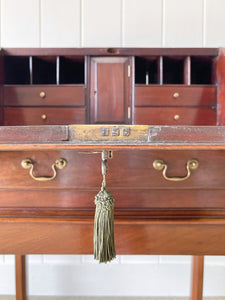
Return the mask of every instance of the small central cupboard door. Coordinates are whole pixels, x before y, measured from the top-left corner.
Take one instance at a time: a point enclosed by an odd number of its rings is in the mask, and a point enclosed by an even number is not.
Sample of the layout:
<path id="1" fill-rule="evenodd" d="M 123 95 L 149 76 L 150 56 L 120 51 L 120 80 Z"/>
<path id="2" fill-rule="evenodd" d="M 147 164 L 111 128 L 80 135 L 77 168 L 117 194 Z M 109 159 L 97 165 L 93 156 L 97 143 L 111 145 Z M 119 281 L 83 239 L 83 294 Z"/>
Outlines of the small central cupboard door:
<path id="1" fill-rule="evenodd" d="M 131 71 L 131 58 L 127 57 L 91 57 L 91 85 L 90 90 L 91 94 L 90 101 L 91 101 L 90 106 L 91 110 L 90 121 L 95 124 L 107 123 L 127 124 L 131 123 L 131 84 L 132 80 Z"/>

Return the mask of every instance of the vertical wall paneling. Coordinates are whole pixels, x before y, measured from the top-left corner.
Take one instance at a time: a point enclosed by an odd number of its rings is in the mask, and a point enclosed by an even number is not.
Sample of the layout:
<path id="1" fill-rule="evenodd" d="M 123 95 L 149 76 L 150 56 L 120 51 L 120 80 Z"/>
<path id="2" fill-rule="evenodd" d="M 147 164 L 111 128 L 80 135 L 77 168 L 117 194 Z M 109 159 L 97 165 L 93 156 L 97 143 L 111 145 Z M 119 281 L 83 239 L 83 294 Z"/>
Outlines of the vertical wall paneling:
<path id="1" fill-rule="evenodd" d="M 4 260 L 5 264 L 11 264 L 15 265 L 15 255 L 4 255 Z"/>
<path id="2" fill-rule="evenodd" d="M 203 15 L 202 26 L 202 41 L 203 39 L 202 44 L 202 46 L 205 47 L 206 37 L 206 0 L 202 0 L 203 2 L 202 1 L 203 9 L 202 7 L 203 11 Z"/>
<path id="3" fill-rule="evenodd" d="M 159 263 L 162 264 L 174 264 L 178 263 L 185 264 L 189 264 L 190 266 L 190 272 L 191 270 L 191 256 L 185 255 L 173 256 L 175 255 L 160 255 L 159 258 Z"/>
<path id="4" fill-rule="evenodd" d="M 84 41 L 83 32 L 83 0 L 80 0 L 80 47 L 83 47 L 83 39 Z"/>
<path id="5" fill-rule="evenodd" d="M 124 264 L 158 264 L 159 260 L 159 256 L 157 255 L 122 255 L 121 258 L 121 263 Z"/>
<path id="6" fill-rule="evenodd" d="M 125 0 L 121 0 L 121 13 L 120 20 L 121 18 L 120 26 L 121 24 L 120 33 L 120 46 L 122 47 L 126 46 L 124 44 L 124 24 L 125 8 Z"/>
<path id="7" fill-rule="evenodd" d="M 162 1 L 156 0 L 124 0 L 124 47 L 161 47 L 162 23 Z"/>
<path id="8" fill-rule="evenodd" d="M 39 47 L 39 0 L 2 0 L 1 3 L 1 47 Z"/>
<path id="9" fill-rule="evenodd" d="M 2 7 L 1 0 L 0 1 L 0 49 L 2 46 Z"/>
<path id="10" fill-rule="evenodd" d="M 43 255 L 43 260 L 44 264 L 48 263 L 52 264 L 56 263 L 57 264 L 76 264 L 81 262 L 81 255 Z"/>
<path id="11" fill-rule="evenodd" d="M 27 265 L 31 263 L 32 264 L 41 264 L 43 260 L 43 255 L 27 255 L 26 257 Z"/>
<path id="12" fill-rule="evenodd" d="M 205 31 L 205 46 L 208 47 L 225 47 L 225 1 L 223 0 L 206 0 L 206 10 Z"/>
<path id="13" fill-rule="evenodd" d="M 165 0 L 165 47 L 202 47 L 203 41 L 203 32 L 202 28 L 203 16 L 203 9 L 202 0 L 178 0 Z"/>
<path id="14" fill-rule="evenodd" d="M 162 29 L 161 40 L 161 46 L 164 47 L 165 45 L 165 1 L 167 0 L 161 0 L 162 5 L 161 14 L 161 25 Z"/>
<path id="15" fill-rule="evenodd" d="M 200 46 L 213 47 L 224 46 L 225 42 L 225 24 L 224 20 L 225 2 L 224 0 L 147 0 L 68 0 L 64 1 L 46 0 L 1 0 L 1 47 L 77 47 L 81 46 L 92 47 L 129 46 L 127 47 L 156 47 L 160 46 L 173 47 L 202 47 Z"/>
<path id="16" fill-rule="evenodd" d="M 41 27 L 42 47 L 80 47 L 80 0 L 68 0 L 64 1 L 46 0 L 41 0 L 41 23 L 42 21 Z"/>
<path id="17" fill-rule="evenodd" d="M 86 47 L 117 47 L 121 46 L 121 0 L 113 0 L 115 1 L 107 0 L 83 0 L 83 45 Z"/>
<path id="18" fill-rule="evenodd" d="M 4 255 L 0 255 L 0 264 L 3 264 L 4 262 Z"/>

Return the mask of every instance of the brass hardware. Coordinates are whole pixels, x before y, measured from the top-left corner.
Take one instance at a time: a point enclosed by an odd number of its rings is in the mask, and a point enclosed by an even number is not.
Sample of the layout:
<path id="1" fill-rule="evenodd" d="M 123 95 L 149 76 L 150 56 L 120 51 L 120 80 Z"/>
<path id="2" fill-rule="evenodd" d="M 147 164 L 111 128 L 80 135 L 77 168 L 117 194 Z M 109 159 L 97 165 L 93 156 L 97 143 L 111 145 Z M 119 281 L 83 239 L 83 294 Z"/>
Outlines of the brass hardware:
<path id="1" fill-rule="evenodd" d="M 181 117 L 177 114 L 175 115 L 174 116 L 174 120 L 176 120 L 176 121 Z"/>
<path id="2" fill-rule="evenodd" d="M 24 169 L 30 169 L 30 171 L 29 173 L 32 178 L 37 181 L 49 181 L 55 179 L 57 174 L 56 169 L 56 168 L 60 169 L 60 170 L 65 168 L 67 166 L 67 162 L 66 159 L 62 158 L 57 159 L 55 162 L 55 163 L 52 164 L 53 176 L 49 177 L 35 177 L 33 174 L 34 162 L 29 158 L 25 158 L 27 159 L 22 160 L 21 165 Z"/>
<path id="3" fill-rule="evenodd" d="M 152 136 L 156 136 L 158 131 L 162 130 L 160 126 L 136 125 L 69 125 L 70 137 L 71 141 L 79 141 L 79 143 L 83 144 L 91 141 L 98 144 L 99 143 L 102 145 L 105 141 L 112 143 L 118 142 L 127 143 L 137 143 L 137 140 L 148 143 L 151 140 Z M 119 136 L 115 136 L 115 128 L 119 128 Z M 99 150 L 97 146 L 94 149 Z M 173 121 L 173 114 L 171 118 Z"/>
<path id="4" fill-rule="evenodd" d="M 128 106 L 128 119 L 132 118 L 131 117 L 131 108 L 132 107 Z"/>
<path id="5" fill-rule="evenodd" d="M 173 94 L 173 98 L 177 99 L 180 95 L 178 94 L 180 93 L 176 92 Z"/>
<path id="6" fill-rule="evenodd" d="M 41 93 L 40 91 L 40 96 L 43 100 L 46 96 L 46 93 L 43 91 Z"/>
<path id="7" fill-rule="evenodd" d="M 189 160 L 186 165 L 187 173 L 187 175 L 183 177 L 168 177 L 166 174 L 168 166 L 167 165 L 163 160 L 159 159 L 158 160 L 154 160 L 153 165 L 153 167 L 157 170 L 163 170 L 162 172 L 163 176 L 166 180 L 173 181 L 183 181 L 189 178 L 191 174 L 191 170 L 196 170 L 198 167 L 199 166 L 199 162 L 197 160 L 193 159 Z"/>
<path id="8" fill-rule="evenodd" d="M 108 154 L 106 155 L 108 155 L 107 157 L 108 159 L 112 159 L 113 157 L 113 151 L 109 150 L 108 151 L 104 150 L 105 151 L 92 151 L 90 152 L 86 151 L 78 152 L 80 154 L 90 154 L 88 155 L 93 154 L 103 153 L 104 152 L 104 155 Z"/>
<path id="9" fill-rule="evenodd" d="M 119 52 L 117 48 L 108 48 L 107 51 L 108 53 L 115 54 Z"/>
<path id="10" fill-rule="evenodd" d="M 131 67 L 132 66 L 128 65 L 128 77 L 132 76 L 131 75 Z"/>
<path id="11" fill-rule="evenodd" d="M 108 166 L 107 161 L 108 157 L 108 153 L 105 149 L 104 151 L 103 149 L 101 157 L 102 159 L 102 167 L 101 165 L 102 171 L 102 175 L 105 176 L 108 170 Z"/>
<path id="12" fill-rule="evenodd" d="M 108 158 L 111 159 L 113 158 L 113 151 L 109 150 L 108 153 Z"/>
<path id="13" fill-rule="evenodd" d="M 44 120 L 48 119 L 46 118 L 48 117 L 44 114 L 40 116 L 42 117 L 41 118 Z"/>
<path id="14" fill-rule="evenodd" d="M 114 125 L 110 127 L 101 127 L 101 136 L 121 137 L 129 137 L 131 133 L 131 128 L 127 126 L 119 127 L 121 126 L 114 126 Z M 129 114 L 129 111 L 128 112 Z"/>

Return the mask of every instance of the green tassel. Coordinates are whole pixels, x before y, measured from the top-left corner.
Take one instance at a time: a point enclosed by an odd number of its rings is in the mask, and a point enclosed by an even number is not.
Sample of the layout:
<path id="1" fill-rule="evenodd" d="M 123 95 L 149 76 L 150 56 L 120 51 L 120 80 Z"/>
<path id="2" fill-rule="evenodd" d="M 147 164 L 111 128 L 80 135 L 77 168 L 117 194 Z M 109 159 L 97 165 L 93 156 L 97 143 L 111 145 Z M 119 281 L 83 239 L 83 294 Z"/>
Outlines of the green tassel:
<path id="1" fill-rule="evenodd" d="M 102 186 L 101 190 L 95 197 L 96 210 L 95 210 L 94 233 L 94 258 L 98 260 L 101 264 L 102 262 L 106 263 L 109 262 L 116 257 L 115 245 L 114 238 L 114 203 L 115 201 L 113 197 L 110 192 L 105 190 L 105 177 L 104 177 Z"/>

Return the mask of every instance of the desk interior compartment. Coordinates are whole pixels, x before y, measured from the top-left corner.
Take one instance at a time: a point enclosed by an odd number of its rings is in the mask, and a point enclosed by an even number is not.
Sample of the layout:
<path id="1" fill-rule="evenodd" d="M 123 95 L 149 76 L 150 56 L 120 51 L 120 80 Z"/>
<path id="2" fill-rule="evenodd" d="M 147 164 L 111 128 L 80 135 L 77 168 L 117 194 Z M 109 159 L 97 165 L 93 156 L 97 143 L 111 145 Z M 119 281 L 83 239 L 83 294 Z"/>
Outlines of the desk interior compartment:
<path id="1" fill-rule="evenodd" d="M 216 62 L 214 57 L 210 57 L 206 56 L 207 57 L 196 56 L 192 56 L 191 59 L 191 84 L 203 84 L 205 85 L 216 84 L 215 65 Z"/>
<path id="2" fill-rule="evenodd" d="M 135 84 L 147 84 L 145 85 L 153 84 L 157 84 L 159 80 L 159 57 L 156 57 L 147 56 L 143 57 L 135 57 Z"/>
<path id="3" fill-rule="evenodd" d="M 56 57 L 54 56 L 42 56 L 38 57 L 33 57 L 32 60 L 32 68 L 33 84 L 56 84 Z"/>
<path id="4" fill-rule="evenodd" d="M 59 65 L 59 83 L 62 84 L 84 84 L 85 82 L 85 60 L 84 56 L 63 56 L 59 57 L 60 62 Z"/>
<path id="5" fill-rule="evenodd" d="M 9 85 L 26 85 L 31 83 L 30 64 L 30 60 L 29 56 L 5 56 L 4 59 L 4 84 Z"/>

